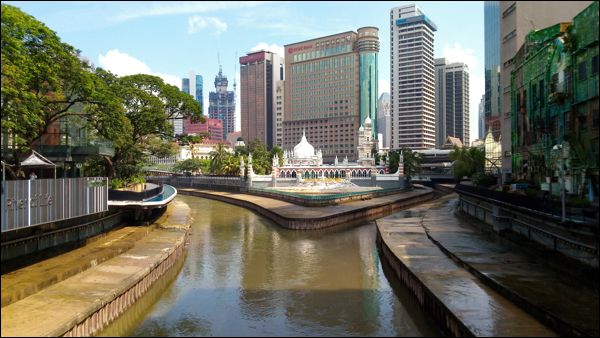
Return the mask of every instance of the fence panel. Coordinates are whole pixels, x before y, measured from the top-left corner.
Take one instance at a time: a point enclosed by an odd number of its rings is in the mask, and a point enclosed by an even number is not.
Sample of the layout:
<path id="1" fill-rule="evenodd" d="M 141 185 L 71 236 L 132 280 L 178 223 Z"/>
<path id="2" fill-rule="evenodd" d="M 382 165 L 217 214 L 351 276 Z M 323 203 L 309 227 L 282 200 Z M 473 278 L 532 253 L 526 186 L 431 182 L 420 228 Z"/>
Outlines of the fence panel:
<path id="1" fill-rule="evenodd" d="M 39 224 L 57 221 L 101 212 L 108 211 L 108 191 L 107 178 L 93 178 L 86 177 L 82 178 L 48 179 L 11 181 L 2 181 L 2 194 L 1 198 L 2 216 L 1 228 L 2 232 Z"/>

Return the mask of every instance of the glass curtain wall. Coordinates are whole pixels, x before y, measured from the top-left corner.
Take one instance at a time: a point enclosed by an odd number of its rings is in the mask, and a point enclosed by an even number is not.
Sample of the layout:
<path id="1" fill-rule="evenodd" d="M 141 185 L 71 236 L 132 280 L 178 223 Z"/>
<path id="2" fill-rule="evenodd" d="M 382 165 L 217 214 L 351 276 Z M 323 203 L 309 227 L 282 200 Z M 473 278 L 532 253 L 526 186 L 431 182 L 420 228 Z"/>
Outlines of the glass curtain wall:
<path id="1" fill-rule="evenodd" d="M 499 141 L 501 131 L 500 110 L 500 51 L 500 18 L 499 1 L 484 1 L 484 36 L 485 58 L 485 99 L 484 103 L 485 123 L 485 130 L 484 135 L 491 131 L 493 138 L 486 138 L 486 156 L 489 162 L 500 165 L 501 157 L 501 148 L 495 143 Z M 488 166 L 487 170 L 493 170 L 496 166 Z"/>
<path id="2" fill-rule="evenodd" d="M 378 57 L 377 53 L 361 53 L 360 56 L 360 124 L 361 126 L 368 115 L 372 121 L 372 132 L 375 138 L 377 137 L 378 129 L 377 123 L 378 79 Z"/>

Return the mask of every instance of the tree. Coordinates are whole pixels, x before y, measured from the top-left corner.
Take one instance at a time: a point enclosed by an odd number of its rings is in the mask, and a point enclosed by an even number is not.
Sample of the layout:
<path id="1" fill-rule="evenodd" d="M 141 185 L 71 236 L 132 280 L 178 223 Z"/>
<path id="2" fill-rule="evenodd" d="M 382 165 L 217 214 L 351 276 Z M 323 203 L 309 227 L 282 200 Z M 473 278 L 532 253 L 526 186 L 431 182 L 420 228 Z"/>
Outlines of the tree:
<path id="1" fill-rule="evenodd" d="M 9 168 L 9 174 L 15 178 L 23 176 L 20 165 L 20 157 L 40 137 L 48 132 L 48 127 L 66 117 L 75 116 L 86 118 L 96 115 L 98 120 L 108 120 L 117 121 L 123 109 L 114 95 L 100 76 L 78 58 L 79 51 L 60 40 L 56 33 L 34 18 L 15 7 L 3 3 L 1 14 L 1 64 L 2 74 L 1 105 L 2 133 L 11 136 L 13 145 L 12 158 L 16 166 L 14 171 Z M 73 109 L 79 105 L 84 105 L 84 109 Z M 115 127 L 120 124 L 105 122 Z"/>
<path id="2" fill-rule="evenodd" d="M 211 171 L 216 174 L 223 174 L 223 165 L 225 161 L 229 155 L 227 148 L 224 143 L 220 142 L 215 145 L 215 146 L 211 152 L 209 153 L 211 166 Z"/>
<path id="3" fill-rule="evenodd" d="M 143 142 L 146 147 L 145 149 L 148 155 L 153 156 L 160 158 L 170 157 L 176 155 L 178 151 L 179 146 L 177 144 L 170 141 L 166 141 L 158 137 L 152 136 L 147 136 Z"/>
<path id="4" fill-rule="evenodd" d="M 248 146 L 248 151 L 253 154 L 256 151 L 262 151 L 266 153 L 268 147 L 266 143 L 262 143 L 260 138 L 258 137 L 257 137 L 253 140 L 249 141 Z"/>
<path id="5" fill-rule="evenodd" d="M 485 152 L 475 147 L 470 148 L 465 146 L 461 148 L 455 145 L 453 150 L 449 154 L 449 159 L 453 162 L 452 169 L 454 175 L 454 179 L 458 182 L 460 182 L 461 178 L 465 176 L 471 176 L 478 171 L 483 172 L 485 164 Z"/>
<path id="6" fill-rule="evenodd" d="M 183 144 L 189 145 L 192 158 L 196 158 L 195 152 L 197 149 L 196 144 L 202 143 L 203 140 L 206 136 L 206 138 L 210 137 L 210 134 L 206 132 L 201 132 L 202 136 L 190 135 L 183 135 L 179 137 L 180 142 L 185 143 Z"/>
<path id="7" fill-rule="evenodd" d="M 169 139 L 173 133 L 173 128 L 168 120 L 188 118 L 192 121 L 205 123 L 205 119 L 202 115 L 202 106 L 189 95 L 168 84 L 164 83 L 162 79 L 156 76 L 140 74 L 113 79 L 110 75 L 105 78 L 125 108 L 125 116 L 129 125 L 130 132 L 119 135 L 115 135 L 105 128 L 99 127 L 97 129 L 100 135 L 114 142 L 115 152 L 113 156 L 104 156 L 107 167 L 107 174 L 111 178 L 118 174 L 127 176 L 137 173 L 145 162 L 143 157 L 144 147 L 143 139 L 151 136 Z"/>
<path id="8" fill-rule="evenodd" d="M 191 158 L 175 163 L 171 169 L 176 172 L 188 172 L 195 173 L 199 172 L 208 173 L 210 161 L 206 159 Z"/>
<path id="9" fill-rule="evenodd" d="M 404 175 L 408 177 L 413 177 L 413 174 L 420 174 L 422 171 L 421 164 L 424 162 L 419 153 L 407 148 L 400 148 L 402 149 L 390 151 L 390 172 L 393 173 L 397 172 L 399 163 L 400 156 L 402 153 L 403 159 L 404 171 Z"/>
<path id="10" fill-rule="evenodd" d="M 252 153 L 252 158 L 253 172 L 259 175 L 266 175 L 271 173 L 272 163 L 268 152 L 261 150 L 257 150 Z"/>
<path id="11" fill-rule="evenodd" d="M 279 160 L 279 166 L 283 166 L 283 158 L 284 154 L 283 150 L 276 145 L 271 149 L 269 157 L 271 160 L 272 162 L 273 156 L 274 158 L 277 153 Z"/>

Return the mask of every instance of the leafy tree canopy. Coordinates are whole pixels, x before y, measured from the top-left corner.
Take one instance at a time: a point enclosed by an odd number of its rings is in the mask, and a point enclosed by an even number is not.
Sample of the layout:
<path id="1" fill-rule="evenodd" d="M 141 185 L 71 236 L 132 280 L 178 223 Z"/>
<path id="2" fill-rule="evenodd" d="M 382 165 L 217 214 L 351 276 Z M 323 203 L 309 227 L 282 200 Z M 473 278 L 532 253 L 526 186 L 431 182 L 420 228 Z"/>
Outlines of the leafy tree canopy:
<path id="1" fill-rule="evenodd" d="M 483 172 L 485 161 L 485 151 L 481 150 L 476 147 L 467 147 L 465 146 L 461 148 L 455 145 L 453 150 L 448 155 L 453 164 L 452 170 L 453 170 L 454 179 L 458 182 L 465 176 L 470 176 L 479 171 Z"/>
<path id="2" fill-rule="evenodd" d="M 118 120 L 123 109 L 104 80 L 86 64 L 78 59 L 79 51 L 60 40 L 56 33 L 34 18 L 15 7 L 3 3 L 1 14 L 1 64 L 2 74 L 1 105 L 2 133 L 13 136 L 13 143 L 16 147 L 13 152 L 13 159 L 17 165 L 17 176 L 20 171 L 20 157 L 40 136 L 48 132 L 48 127 L 62 118 L 68 116 L 88 117 L 99 113 L 98 120 Z M 73 109 L 78 104 L 85 104 L 85 109 Z"/>

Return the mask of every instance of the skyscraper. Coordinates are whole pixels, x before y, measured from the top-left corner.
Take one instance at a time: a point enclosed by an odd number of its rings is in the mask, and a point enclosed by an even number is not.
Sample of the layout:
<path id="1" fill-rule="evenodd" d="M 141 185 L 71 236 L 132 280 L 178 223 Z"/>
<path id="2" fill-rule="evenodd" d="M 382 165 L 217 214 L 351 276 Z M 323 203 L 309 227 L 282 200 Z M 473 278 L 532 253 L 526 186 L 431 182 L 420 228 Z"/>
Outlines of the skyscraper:
<path id="1" fill-rule="evenodd" d="M 459 62 L 451 63 L 445 58 L 439 58 L 435 60 L 435 114 L 436 148 L 440 148 L 443 144 L 448 136 L 457 137 L 466 145 L 470 145 L 469 96 L 469 71 L 467 65 Z"/>
<path id="2" fill-rule="evenodd" d="M 236 84 L 234 79 L 233 91 L 227 91 L 228 83 L 227 77 L 223 75 L 221 67 L 218 74 L 215 78 L 215 86 L 216 92 L 209 92 L 209 117 L 212 119 L 218 119 L 223 121 L 223 140 L 225 140 L 228 133 L 234 132 L 235 126 L 235 94 Z"/>
<path id="3" fill-rule="evenodd" d="M 203 113 L 204 115 L 203 92 L 203 79 L 201 75 L 195 75 L 195 71 L 189 71 L 189 78 L 182 78 L 182 83 L 181 90 L 186 93 L 191 95 L 196 101 L 200 103 L 203 109 Z M 189 124 L 189 117 L 185 122 L 182 120 L 175 120 L 174 124 L 175 130 L 175 134 L 182 133 L 189 133 L 185 130 L 185 126 Z"/>
<path id="4" fill-rule="evenodd" d="M 382 93 L 378 101 L 377 117 L 377 121 L 379 132 L 382 136 L 382 139 L 378 141 L 380 141 L 380 147 L 389 147 L 391 138 L 391 126 L 390 103 L 390 93 Z"/>
<path id="5" fill-rule="evenodd" d="M 485 94 L 483 94 L 479 105 L 478 114 L 478 139 L 483 140 L 485 137 Z"/>
<path id="6" fill-rule="evenodd" d="M 511 156 L 512 152 L 511 141 L 511 71 L 515 69 L 513 61 L 516 54 L 525 41 L 525 36 L 531 31 L 548 27 L 560 22 L 571 22 L 573 17 L 589 6 L 594 1 L 549 1 L 545 2 L 529 1 L 500 1 L 498 13 L 500 24 L 499 28 L 500 34 L 500 61 L 502 65 L 500 70 L 501 104 L 501 133 L 502 137 L 501 166 L 503 179 L 508 179 L 512 171 Z"/>
<path id="7" fill-rule="evenodd" d="M 418 6 L 414 4 L 392 8 L 390 12 L 391 47 L 391 71 L 390 85 L 391 93 L 391 149 L 397 149 L 403 147 L 415 149 L 433 148 L 435 144 L 435 83 L 433 50 L 434 42 L 434 32 L 437 31 L 437 27 Z"/>
<path id="8" fill-rule="evenodd" d="M 284 59 L 277 54 L 263 50 L 253 52 L 239 58 L 240 66 L 240 86 L 241 96 L 240 101 L 242 138 L 248 142 L 258 137 L 271 149 L 275 145 L 282 146 L 281 135 L 283 112 L 282 95 L 283 83 L 279 84 L 279 93 L 277 83 L 283 81 Z M 276 137 L 278 128 L 280 136 Z"/>
<path id="9" fill-rule="evenodd" d="M 337 156 L 341 158 L 347 156 L 350 161 L 358 160 L 358 129 L 368 116 L 373 122 L 373 134 L 377 134 L 377 82 L 379 41 L 377 27 L 361 27 L 357 32 L 349 31 L 284 46 L 287 53 L 285 65 L 286 76 L 284 98 L 284 136 L 283 145 L 285 149 L 292 149 L 300 141 L 304 129 L 307 140 L 316 148 L 322 151 L 324 163 L 332 163 Z"/>
<path id="10" fill-rule="evenodd" d="M 483 136 L 479 138 L 486 139 L 485 149 L 488 160 L 486 163 L 500 165 L 501 154 L 496 143 L 500 138 L 500 48 L 501 44 L 500 37 L 500 22 L 499 1 L 484 1 L 484 38 L 485 80 L 485 95 L 484 112 L 485 116 Z M 492 132 L 492 137 L 486 138 L 488 132 Z M 491 170 L 493 166 L 489 166 L 485 169 Z"/>

